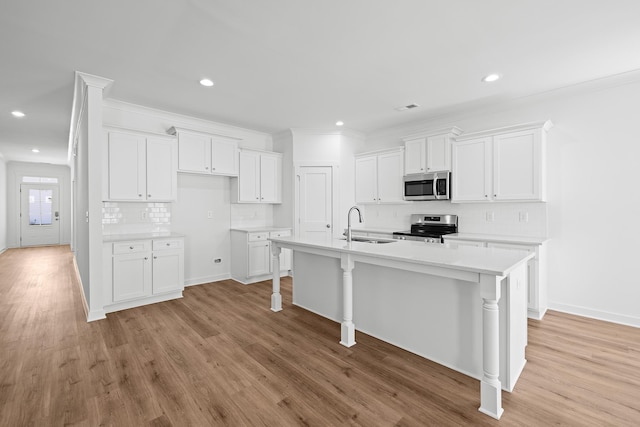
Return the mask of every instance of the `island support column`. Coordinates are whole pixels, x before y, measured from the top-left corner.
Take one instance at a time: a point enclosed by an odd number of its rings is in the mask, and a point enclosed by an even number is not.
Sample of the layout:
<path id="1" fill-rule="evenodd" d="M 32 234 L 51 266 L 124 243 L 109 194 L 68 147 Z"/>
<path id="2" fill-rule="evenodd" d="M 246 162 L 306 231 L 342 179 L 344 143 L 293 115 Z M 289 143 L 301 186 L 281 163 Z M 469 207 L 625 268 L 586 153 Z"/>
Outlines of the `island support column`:
<path id="1" fill-rule="evenodd" d="M 272 311 L 277 312 L 282 310 L 282 298 L 280 292 L 280 260 L 281 248 L 275 243 L 271 241 L 272 261 L 272 269 L 273 273 L 272 284 L 271 309 Z"/>
<path id="2" fill-rule="evenodd" d="M 499 332 L 499 309 L 498 302 L 501 296 L 501 289 L 500 284 L 502 277 L 482 274 L 480 276 L 481 295 L 483 302 L 482 310 L 483 334 L 482 338 L 483 368 L 483 375 L 481 381 L 481 403 L 479 411 L 499 420 L 503 412 L 501 397 L 501 383 L 499 379 L 499 371 L 500 367 L 499 362 L 500 347 Z"/>
<path id="3" fill-rule="evenodd" d="M 350 347 L 356 344 L 355 337 L 355 327 L 353 321 L 353 280 L 352 271 L 354 267 L 354 262 L 351 256 L 347 254 L 342 254 L 341 259 L 341 267 L 343 271 L 343 321 L 341 325 L 341 339 L 340 344 Z"/>

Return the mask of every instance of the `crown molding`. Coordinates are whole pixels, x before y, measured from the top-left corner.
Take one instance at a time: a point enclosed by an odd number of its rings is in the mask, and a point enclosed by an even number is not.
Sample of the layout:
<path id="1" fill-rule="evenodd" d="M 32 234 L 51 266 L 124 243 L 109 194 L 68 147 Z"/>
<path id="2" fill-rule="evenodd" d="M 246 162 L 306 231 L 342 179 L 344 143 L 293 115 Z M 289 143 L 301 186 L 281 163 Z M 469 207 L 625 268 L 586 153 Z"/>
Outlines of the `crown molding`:
<path id="1" fill-rule="evenodd" d="M 463 134 L 457 138 L 457 141 L 462 141 L 470 139 L 479 138 L 501 134 L 533 129 L 540 129 L 545 132 L 549 130 L 554 126 L 551 120 L 545 120 L 547 121 L 523 123 L 516 125 L 490 129 L 474 132 Z"/>
<path id="2" fill-rule="evenodd" d="M 271 134 L 264 132 L 200 118 L 139 105 L 111 98 L 102 100 L 104 107 L 127 113 L 137 114 L 159 118 L 175 125 L 171 127 L 181 128 L 192 132 L 196 132 L 217 135 L 224 137 L 242 140 L 247 139 L 241 136 L 249 134 L 265 138 L 271 138 Z M 167 133 L 170 130 L 166 129 Z"/>
<path id="3" fill-rule="evenodd" d="M 449 134 L 455 137 L 461 135 L 463 132 L 463 130 L 455 126 L 443 128 L 438 129 L 422 130 L 422 131 L 405 136 L 401 139 L 404 141 L 432 136 Z"/>

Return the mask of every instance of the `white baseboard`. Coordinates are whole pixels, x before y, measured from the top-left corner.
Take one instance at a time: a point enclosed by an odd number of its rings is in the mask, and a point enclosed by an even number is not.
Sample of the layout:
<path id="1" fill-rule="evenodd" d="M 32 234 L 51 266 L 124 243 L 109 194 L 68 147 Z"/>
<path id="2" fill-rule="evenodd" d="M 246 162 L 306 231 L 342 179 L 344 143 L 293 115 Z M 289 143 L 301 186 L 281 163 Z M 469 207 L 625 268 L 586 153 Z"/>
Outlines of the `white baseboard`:
<path id="1" fill-rule="evenodd" d="M 0 255 L 5 252 L 8 248 L 6 247 L 1 249 L 0 250 Z"/>
<path id="2" fill-rule="evenodd" d="M 228 274 L 224 274 L 212 276 L 208 276 L 189 279 L 185 279 L 185 287 L 190 286 L 199 285 L 222 280 L 226 280 L 232 277 Z"/>
<path id="3" fill-rule="evenodd" d="M 90 311 L 88 315 L 87 316 L 87 322 L 90 322 L 103 319 L 106 319 L 106 312 L 103 310 L 93 310 L 95 311 Z"/>
<path id="4" fill-rule="evenodd" d="M 607 312 L 583 307 L 557 303 L 549 303 L 549 309 L 550 309 L 566 313 L 615 323 L 640 328 L 640 318 L 636 317 Z"/>
<path id="5" fill-rule="evenodd" d="M 78 285 L 80 290 L 85 316 L 87 318 L 87 322 L 94 320 L 98 320 L 97 318 L 95 319 L 89 320 L 90 316 L 89 317 L 90 312 L 88 304 L 84 290 L 75 255 L 74 253 L 73 258 L 73 265 L 74 271 Z"/>

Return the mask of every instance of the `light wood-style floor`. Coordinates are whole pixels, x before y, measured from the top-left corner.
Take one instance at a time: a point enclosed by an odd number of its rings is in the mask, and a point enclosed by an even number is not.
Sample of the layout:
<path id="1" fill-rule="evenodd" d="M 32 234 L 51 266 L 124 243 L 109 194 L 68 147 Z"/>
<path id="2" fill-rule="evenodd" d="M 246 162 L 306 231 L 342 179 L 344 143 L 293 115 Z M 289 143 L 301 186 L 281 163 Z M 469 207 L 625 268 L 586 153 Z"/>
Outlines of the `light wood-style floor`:
<path id="1" fill-rule="evenodd" d="M 640 329 L 612 324 L 550 311 L 542 322 L 529 321 L 528 363 L 513 393 L 503 393 L 504 416 L 499 422 L 479 413 L 479 382 L 361 333 L 356 334 L 357 344 L 349 350 L 339 344 L 339 325 L 291 305 L 291 280 L 283 280 L 284 311 L 277 313 L 270 312 L 270 281 L 246 286 L 230 280 L 186 288 L 182 299 L 109 314 L 106 320 L 86 323 L 79 290 L 72 271 L 72 258 L 68 246 L 9 250 L 0 256 L 0 426 L 99 425 L 132 426 L 172 426 L 195 425 L 338 426 L 343 425 L 390 426 L 500 425 L 505 426 L 589 425 L 640 426 Z"/>

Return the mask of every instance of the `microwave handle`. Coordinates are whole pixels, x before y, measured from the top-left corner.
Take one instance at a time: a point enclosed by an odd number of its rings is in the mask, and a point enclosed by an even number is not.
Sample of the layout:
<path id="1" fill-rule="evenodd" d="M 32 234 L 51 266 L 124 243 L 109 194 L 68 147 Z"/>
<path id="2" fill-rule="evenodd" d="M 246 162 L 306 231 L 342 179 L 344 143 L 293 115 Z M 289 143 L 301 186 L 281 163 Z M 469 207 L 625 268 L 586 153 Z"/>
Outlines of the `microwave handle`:
<path id="1" fill-rule="evenodd" d="M 435 198 L 435 199 L 439 199 L 439 197 L 437 193 L 437 183 L 438 179 L 435 175 L 432 181 L 432 192 Z"/>

